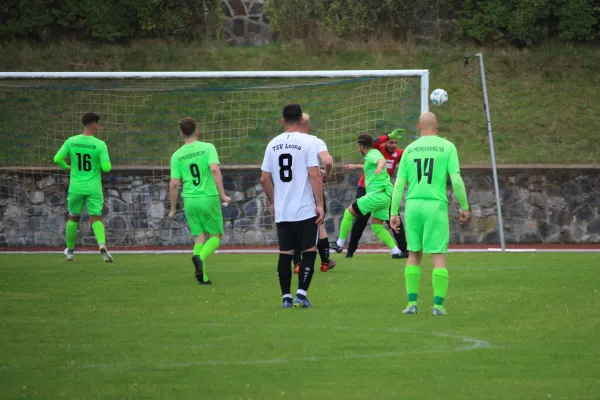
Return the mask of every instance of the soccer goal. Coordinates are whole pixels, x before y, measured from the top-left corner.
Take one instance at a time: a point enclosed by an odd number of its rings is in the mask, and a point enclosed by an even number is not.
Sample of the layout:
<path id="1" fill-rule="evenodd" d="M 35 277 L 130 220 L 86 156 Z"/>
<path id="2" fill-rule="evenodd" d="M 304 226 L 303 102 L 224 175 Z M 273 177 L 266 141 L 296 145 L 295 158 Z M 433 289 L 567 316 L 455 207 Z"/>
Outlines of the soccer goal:
<path id="1" fill-rule="evenodd" d="M 105 200 L 104 213 L 108 245 L 115 250 L 159 250 L 188 249 L 191 241 L 182 211 L 172 220 L 167 219 L 170 156 L 182 143 L 179 136 L 178 120 L 189 115 L 198 121 L 201 140 L 213 143 L 219 152 L 226 190 L 234 201 L 224 209 L 225 229 L 223 248 L 242 249 L 260 248 L 276 245 L 275 227 L 259 182 L 261 161 L 267 142 L 283 130 L 280 122 L 282 105 L 298 102 L 310 116 L 314 134 L 326 141 L 335 163 L 334 177 L 325 185 L 328 213 L 325 226 L 331 238 L 336 237 L 343 210 L 354 200 L 360 171 L 344 171 L 343 165 L 361 160 L 355 142 L 358 134 L 381 135 L 401 126 L 408 130 L 402 146 L 415 139 L 418 116 L 428 110 L 429 70 L 375 70 L 365 71 L 205 72 L 0 73 L 0 135 L 2 142 L 0 173 L 0 249 L 61 250 L 64 246 L 68 174 L 52 164 L 53 156 L 66 138 L 82 131 L 81 115 L 91 110 L 101 115 L 99 138 L 107 143 L 114 169 L 103 178 Z M 77 243 L 78 248 L 95 245 L 95 238 L 84 213 Z M 365 230 L 361 244 L 376 243 L 369 230 Z"/>

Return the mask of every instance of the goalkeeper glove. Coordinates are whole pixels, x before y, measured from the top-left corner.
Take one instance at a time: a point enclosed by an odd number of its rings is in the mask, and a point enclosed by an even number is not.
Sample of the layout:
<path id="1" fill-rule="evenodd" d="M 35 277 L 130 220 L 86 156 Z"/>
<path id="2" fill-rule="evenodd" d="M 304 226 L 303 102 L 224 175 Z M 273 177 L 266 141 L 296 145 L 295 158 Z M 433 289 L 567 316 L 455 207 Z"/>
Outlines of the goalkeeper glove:
<path id="1" fill-rule="evenodd" d="M 405 129 L 401 128 L 396 129 L 388 134 L 388 139 L 393 140 L 401 139 L 402 138 L 405 131 Z"/>

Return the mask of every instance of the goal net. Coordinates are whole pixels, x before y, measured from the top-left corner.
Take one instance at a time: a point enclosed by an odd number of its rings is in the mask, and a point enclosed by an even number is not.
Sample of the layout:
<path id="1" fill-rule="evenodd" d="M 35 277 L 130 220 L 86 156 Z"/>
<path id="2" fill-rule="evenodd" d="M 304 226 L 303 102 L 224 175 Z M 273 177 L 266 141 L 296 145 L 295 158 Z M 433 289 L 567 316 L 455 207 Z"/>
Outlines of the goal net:
<path id="1" fill-rule="evenodd" d="M 0 173 L 0 249 L 58 250 L 64 248 L 64 234 L 67 217 L 66 199 L 69 176 L 53 164 L 53 156 L 67 138 L 82 131 L 81 116 L 90 110 L 101 115 L 99 138 L 107 143 L 114 170 L 103 176 L 105 202 L 103 214 L 109 247 L 122 250 L 187 248 L 192 241 L 182 210 L 181 197 L 176 218 L 168 220 L 169 157 L 181 144 L 178 122 L 182 117 L 191 116 L 197 121 L 201 140 L 213 143 L 219 153 L 226 191 L 233 201 L 223 210 L 225 231 L 223 245 L 232 248 L 248 248 L 276 244 L 275 226 L 260 185 L 260 164 L 268 141 L 283 130 L 280 122 L 282 106 L 298 102 L 311 117 L 312 132 L 326 142 L 334 159 L 334 176 L 325 186 L 327 209 L 326 228 L 331 239 L 336 239 L 343 210 L 354 200 L 361 171 L 344 171 L 344 164 L 361 162 L 355 139 L 363 132 L 377 137 L 400 126 L 408 130 L 400 146 L 404 146 L 415 137 L 417 120 L 421 112 L 427 110 L 428 70 L 389 71 L 364 71 L 213 73 L 0 73 L 0 135 L 2 142 Z M 95 246 L 96 242 L 85 210 L 80 225 L 77 247 Z M 368 228 L 360 243 L 378 243 Z"/>

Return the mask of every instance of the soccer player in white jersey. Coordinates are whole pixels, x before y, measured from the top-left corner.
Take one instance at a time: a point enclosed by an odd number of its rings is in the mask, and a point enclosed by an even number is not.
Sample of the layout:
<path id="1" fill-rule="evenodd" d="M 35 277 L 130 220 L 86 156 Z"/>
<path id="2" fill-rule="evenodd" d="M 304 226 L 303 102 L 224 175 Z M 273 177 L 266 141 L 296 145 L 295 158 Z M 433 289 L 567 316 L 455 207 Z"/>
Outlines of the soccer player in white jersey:
<path id="1" fill-rule="evenodd" d="M 319 226 L 319 239 L 317 244 L 317 248 L 321 261 L 320 271 L 325 272 L 334 268 L 336 264 L 335 260 L 330 259 L 329 249 L 330 245 L 324 223 Z M 315 136 L 317 141 L 317 150 L 321 166 L 320 170 L 323 182 L 326 182 L 331 175 L 333 168 L 333 160 L 328 151 L 327 146 L 323 140 Z M 310 133 L 312 128 L 310 121 L 310 115 L 306 113 L 302 113 L 302 126 L 301 133 Z M 301 254 L 301 249 L 299 245 L 295 250 L 293 262 L 295 266 L 294 272 L 298 274 L 300 270 Z M 323 189 L 324 207 L 324 213 L 327 213 L 324 190 Z"/>
<path id="2" fill-rule="evenodd" d="M 283 299 L 283 308 L 297 307 L 302 308 L 312 307 L 306 295 L 312 279 L 317 252 L 318 226 L 324 222 L 322 179 L 320 175 L 316 137 L 302 133 L 302 110 L 299 104 L 288 104 L 283 109 L 283 121 L 285 132 L 277 136 L 267 145 L 262 165 L 261 184 L 268 200 L 274 207 L 280 253 L 278 264 L 278 276 Z M 302 251 L 298 288 L 296 295 L 292 302 L 291 285 L 293 253 L 298 244 Z"/>

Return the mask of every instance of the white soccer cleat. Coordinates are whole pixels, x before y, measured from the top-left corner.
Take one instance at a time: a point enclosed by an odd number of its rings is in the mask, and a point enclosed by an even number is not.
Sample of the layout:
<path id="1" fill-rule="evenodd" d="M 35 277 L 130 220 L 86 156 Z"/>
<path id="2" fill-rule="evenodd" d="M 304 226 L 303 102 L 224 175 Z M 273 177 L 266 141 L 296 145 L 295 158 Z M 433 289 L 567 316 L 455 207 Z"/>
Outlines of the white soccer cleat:
<path id="1" fill-rule="evenodd" d="M 104 261 L 108 263 L 112 263 L 113 262 L 113 258 L 109 252 L 108 251 L 105 245 L 100 245 L 99 248 L 99 250 L 103 257 Z"/>
<path id="2" fill-rule="evenodd" d="M 69 261 L 70 262 L 74 260 L 74 252 L 69 250 L 67 247 L 63 252 L 66 257 L 67 261 Z"/>

